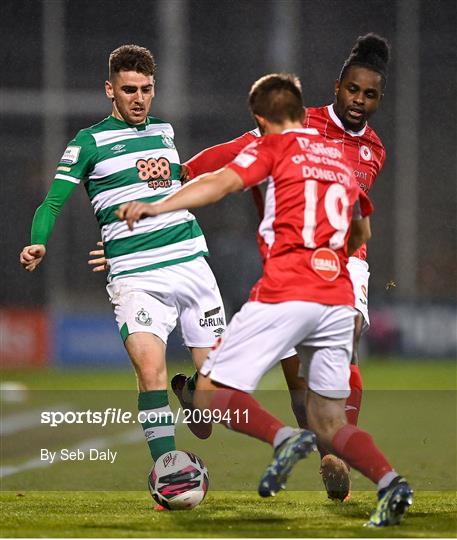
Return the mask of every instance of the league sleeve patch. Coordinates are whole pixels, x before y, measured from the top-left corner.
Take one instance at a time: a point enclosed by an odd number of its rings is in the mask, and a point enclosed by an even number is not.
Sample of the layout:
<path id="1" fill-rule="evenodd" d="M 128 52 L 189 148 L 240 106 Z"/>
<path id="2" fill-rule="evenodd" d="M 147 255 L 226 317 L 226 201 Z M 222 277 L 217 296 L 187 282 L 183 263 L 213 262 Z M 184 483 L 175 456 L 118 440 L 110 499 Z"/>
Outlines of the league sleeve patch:
<path id="1" fill-rule="evenodd" d="M 235 158 L 234 163 L 239 166 L 243 168 L 247 168 L 253 164 L 257 159 L 257 157 L 253 155 L 245 153 L 242 153 Z"/>
<path id="2" fill-rule="evenodd" d="M 60 163 L 64 163 L 72 165 L 76 164 L 78 161 L 81 148 L 80 146 L 68 146 L 65 151 L 61 158 Z"/>

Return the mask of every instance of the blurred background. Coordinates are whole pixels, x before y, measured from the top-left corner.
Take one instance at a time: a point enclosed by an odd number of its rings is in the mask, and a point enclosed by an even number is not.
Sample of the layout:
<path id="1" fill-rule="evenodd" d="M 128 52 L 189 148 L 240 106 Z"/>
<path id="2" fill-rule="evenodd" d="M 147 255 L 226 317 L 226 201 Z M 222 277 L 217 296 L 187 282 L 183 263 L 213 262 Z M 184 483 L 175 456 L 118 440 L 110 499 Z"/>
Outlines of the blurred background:
<path id="1" fill-rule="evenodd" d="M 2 144 L 0 148 L 1 184 L 2 273 L 0 299 L 0 336 L 3 367 L 54 365 L 129 366 L 104 289 L 104 276 L 91 273 L 87 265 L 88 251 L 94 248 L 100 234 L 85 191 L 81 188 L 67 204 L 58 221 L 45 262 L 33 275 L 23 271 L 18 262 L 19 251 L 29 242 L 32 216 L 49 188 L 56 165 L 68 141 L 81 129 L 97 122 L 110 113 L 110 103 L 103 94 L 109 53 L 121 44 L 134 43 L 150 48 L 158 63 L 156 95 L 151 114 L 172 122 L 182 162 L 207 147 L 233 138 L 254 127 L 245 102 L 252 81 L 271 71 L 292 71 L 301 77 L 306 104 L 314 107 L 332 103 L 334 82 L 357 36 L 373 31 L 385 36 L 392 45 L 392 58 L 384 102 L 370 122 L 387 147 L 387 162 L 371 194 L 377 210 L 372 221 L 373 237 L 369 246 L 371 328 L 364 340 L 365 355 L 424 359 L 455 358 L 457 349 L 456 157 L 456 4 L 454 0 L 218 0 L 3 0 L 1 7 L 0 27 L 2 36 L 0 98 Z M 230 315 L 238 310 L 261 271 L 255 241 L 256 213 L 249 194 L 241 194 L 197 212 L 211 251 L 210 261 Z M 184 357 L 178 332 L 170 341 L 170 357 Z"/>

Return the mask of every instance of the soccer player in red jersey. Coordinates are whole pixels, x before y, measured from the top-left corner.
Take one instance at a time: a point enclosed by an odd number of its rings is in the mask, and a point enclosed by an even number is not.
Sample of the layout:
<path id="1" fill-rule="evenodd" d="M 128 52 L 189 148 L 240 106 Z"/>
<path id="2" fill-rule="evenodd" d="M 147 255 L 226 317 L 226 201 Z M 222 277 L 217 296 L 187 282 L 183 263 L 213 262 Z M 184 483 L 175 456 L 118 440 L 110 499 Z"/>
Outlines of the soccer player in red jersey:
<path id="1" fill-rule="evenodd" d="M 321 446 L 339 456 L 378 485 L 378 504 L 369 521 L 370 526 L 384 526 L 398 523 L 412 502 L 412 491 L 405 479 L 398 475 L 367 433 L 347 422 L 345 403 L 350 391 L 349 384 L 354 325 L 354 291 L 347 267 L 348 256 L 370 237 L 368 216 L 372 210 L 371 203 L 356 183 L 349 160 L 345 159 L 341 147 L 319 135 L 317 130 L 303 127 L 303 105 L 300 90 L 292 76 L 275 74 L 263 77 L 253 85 L 249 98 L 252 113 L 265 136 L 249 145 L 225 168 L 189 183 L 178 192 L 156 203 L 131 202 L 121 206 L 116 213 L 132 230 L 136 221 L 144 217 L 214 203 L 229 193 L 267 183 L 265 213 L 258 230 L 266 245 L 263 275 L 251 291 L 250 299 L 235 316 L 200 370 L 194 400 L 197 407 L 211 410 L 227 427 L 269 443 L 274 447 L 274 455 L 259 484 L 259 495 L 269 497 L 283 489 L 294 464 L 315 449 L 316 437 Z M 299 351 L 301 373 L 307 382 L 306 406 L 309 426 L 315 432 L 286 426 L 262 407 L 249 394 L 254 391 L 260 379 L 292 346 Z"/>
<path id="2" fill-rule="evenodd" d="M 355 179 L 364 192 L 369 192 L 384 164 L 385 150 L 381 141 L 373 129 L 368 126 L 367 120 L 377 109 L 382 99 L 386 82 L 386 74 L 389 57 L 389 47 L 386 40 L 374 34 L 369 34 L 358 38 L 343 66 L 335 86 L 335 99 L 333 104 L 317 108 L 307 108 L 303 126 L 309 128 L 316 128 L 325 139 L 339 145 L 352 167 Z M 368 301 L 367 297 L 369 273 L 366 246 L 362 245 L 349 259 L 348 266 L 356 298 L 355 306 L 358 312 L 355 325 L 353 354 L 351 362 L 351 393 L 347 400 L 346 411 L 350 423 L 357 425 L 362 396 L 362 380 L 359 369 L 358 345 L 362 332 L 369 328 Z M 184 164 L 190 178 L 219 169 L 227 164 L 248 144 L 256 140 L 262 134 L 258 128 L 234 140 L 203 150 Z M 350 490 L 349 470 L 341 460 L 322 452 L 321 470 L 324 483 L 330 498 L 345 500 Z M 306 412 L 302 399 L 305 382 L 297 376 L 299 360 L 294 351 L 288 351 L 282 363 L 283 368 L 291 394 L 294 412 L 301 427 L 307 427 Z M 178 374 L 171 383 L 179 398 L 184 389 L 189 395 L 184 376 Z M 254 187 L 253 194 L 261 219 L 263 215 L 265 202 L 261 190 Z M 195 376 L 186 383 L 192 391 Z M 261 245 L 264 239 L 260 236 L 259 241 Z M 265 253 L 265 245 L 260 252 Z"/>

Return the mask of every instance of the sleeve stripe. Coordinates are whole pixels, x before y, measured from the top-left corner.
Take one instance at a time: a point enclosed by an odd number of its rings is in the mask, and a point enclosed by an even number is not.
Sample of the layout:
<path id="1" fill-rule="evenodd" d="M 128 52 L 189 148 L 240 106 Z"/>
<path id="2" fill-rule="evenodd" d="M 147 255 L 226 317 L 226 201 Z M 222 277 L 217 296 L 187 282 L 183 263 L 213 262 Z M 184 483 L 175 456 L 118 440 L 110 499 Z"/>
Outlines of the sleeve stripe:
<path id="1" fill-rule="evenodd" d="M 65 180 L 76 184 L 78 184 L 82 181 L 80 179 L 66 175 L 60 174 L 56 174 L 54 178 L 57 179 Z"/>

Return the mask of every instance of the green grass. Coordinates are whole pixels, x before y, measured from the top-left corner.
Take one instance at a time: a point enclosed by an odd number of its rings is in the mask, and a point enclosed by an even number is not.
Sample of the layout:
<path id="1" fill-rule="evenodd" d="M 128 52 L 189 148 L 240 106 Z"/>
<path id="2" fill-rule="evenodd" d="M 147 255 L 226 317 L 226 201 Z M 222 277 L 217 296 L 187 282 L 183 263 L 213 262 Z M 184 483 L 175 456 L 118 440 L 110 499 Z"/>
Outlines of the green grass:
<path id="1" fill-rule="evenodd" d="M 375 503 L 375 495 L 372 485 L 356 471 L 352 472 L 353 496 L 349 503 L 335 504 L 326 499 L 318 472 L 319 460 L 317 454 L 298 464 L 288 484 L 288 491 L 271 500 L 262 500 L 254 493 L 260 475 L 271 454 L 270 447 L 216 425 L 212 438 L 205 441 L 196 440 L 185 426 L 178 426 L 176 434 L 178 448 L 190 450 L 202 457 L 210 472 L 210 491 L 204 503 L 191 512 L 153 512 L 145 481 L 150 465 L 150 458 L 138 426 L 68 426 L 61 429 L 39 425 L 39 419 L 27 429 L 3 437 L 1 449 L 2 466 L 22 466 L 39 455 L 40 448 L 55 449 L 77 447 L 84 441 L 104 438 L 119 454 L 115 464 L 83 461 L 60 462 L 49 467 L 25 469 L 2 480 L 0 533 L 2 537 L 315 537 L 455 537 L 457 508 L 456 489 L 456 370 L 453 362 L 400 362 L 393 359 L 367 363 L 362 369 L 365 383 L 364 402 L 360 419 L 360 426 L 369 430 L 400 472 L 409 478 L 416 492 L 415 503 L 401 526 L 380 530 L 372 530 L 363 527 Z M 23 403 L 2 403 L 2 418 L 36 409 L 45 410 L 50 404 L 67 403 L 72 410 L 101 410 L 112 405 L 134 411 L 136 400 L 134 376 L 130 371 L 107 372 L 65 371 L 3 372 L 2 380 L 21 382 L 28 387 Z M 274 370 L 264 378 L 257 398 L 286 422 L 293 422 L 289 400 L 280 371 Z M 192 372 L 188 363 L 170 365 L 170 375 L 181 370 Z M 139 438 L 122 438 L 126 432 Z"/>
<path id="2" fill-rule="evenodd" d="M 20 496 L 9 493 L 2 496 L 3 516 L 1 529 L 3 536 L 14 537 L 243 537 L 390 537 L 411 538 L 448 537 L 456 535 L 456 509 L 455 494 L 449 493 L 425 492 L 417 494 L 414 505 L 400 526 L 382 529 L 372 529 L 364 527 L 373 506 L 374 497 L 373 493 L 358 492 L 348 503 L 335 503 L 328 501 L 322 492 L 306 492 L 284 493 L 271 500 L 260 500 L 255 493 L 211 493 L 203 503 L 191 512 L 154 512 L 148 494 L 135 492 L 84 492 L 38 493 L 34 492 Z"/>

